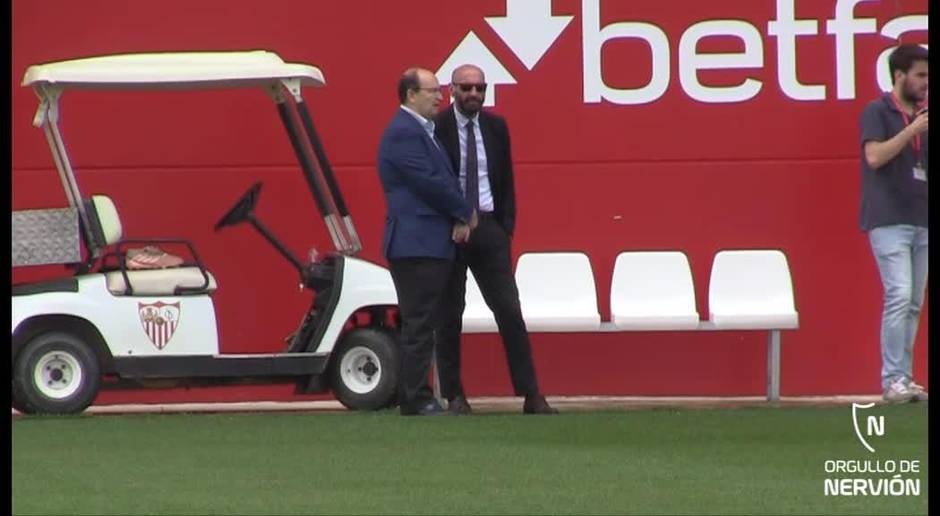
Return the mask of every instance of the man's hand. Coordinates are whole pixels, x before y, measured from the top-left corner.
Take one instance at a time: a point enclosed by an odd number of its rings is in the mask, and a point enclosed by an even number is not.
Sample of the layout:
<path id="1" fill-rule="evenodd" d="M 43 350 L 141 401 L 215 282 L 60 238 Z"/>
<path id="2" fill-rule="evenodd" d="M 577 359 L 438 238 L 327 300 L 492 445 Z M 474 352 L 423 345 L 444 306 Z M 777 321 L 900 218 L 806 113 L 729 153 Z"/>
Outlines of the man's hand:
<path id="1" fill-rule="evenodd" d="M 910 145 L 914 138 L 928 131 L 928 114 L 926 109 L 920 111 L 911 122 L 900 132 L 888 140 L 884 141 L 869 140 L 864 143 L 863 150 L 863 157 L 872 170 L 877 170 L 896 157 L 906 146 Z"/>
<path id="2" fill-rule="evenodd" d="M 476 210 L 474 210 L 469 221 L 467 223 L 459 222 L 455 223 L 452 232 L 452 238 L 455 243 L 462 244 L 468 242 L 471 231 L 477 227 L 478 223 L 478 214 Z"/>
<path id="3" fill-rule="evenodd" d="M 918 135 L 928 131 L 928 113 L 926 110 L 922 110 L 914 119 L 909 126 L 909 130 L 913 132 L 914 135 Z"/>
<path id="4" fill-rule="evenodd" d="M 465 244 L 469 239 L 471 229 L 469 225 L 461 222 L 459 222 L 454 225 L 452 232 L 452 239 L 455 243 L 460 244 Z"/>

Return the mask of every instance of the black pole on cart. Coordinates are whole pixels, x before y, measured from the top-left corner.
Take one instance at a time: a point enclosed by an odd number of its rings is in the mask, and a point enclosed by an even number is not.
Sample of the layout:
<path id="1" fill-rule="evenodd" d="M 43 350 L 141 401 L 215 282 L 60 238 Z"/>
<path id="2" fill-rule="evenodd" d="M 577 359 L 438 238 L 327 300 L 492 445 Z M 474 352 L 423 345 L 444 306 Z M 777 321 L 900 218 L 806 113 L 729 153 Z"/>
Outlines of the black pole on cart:
<path id="1" fill-rule="evenodd" d="M 303 150 L 303 144 L 300 138 L 298 129 L 293 119 L 292 119 L 286 102 L 277 102 L 277 109 L 287 132 L 296 156 L 300 164 L 311 191 L 314 197 L 320 212 L 323 217 L 327 217 L 331 214 L 327 201 L 317 180 L 313 171 L 313 165 L 306 154 Z"/>
<path id="2" fill-rule="evenodd" d="M 316 171 L 318 166 L 317 160 L 306 152 L 304 146 L 305 141 L 301 139 L 300 130 L 291 115 L 286 100 L 277 103 L 279 113 L 287 131 L 296 155 L 312 193 L 315 198 L 335 247 L 339 252 L 344 254 L 357 251 L 356 247 L 350 244 L 341 227 L 337 216 L 334 212 L 335 206 L 334 202 L 327 198 L 323 187 L 317 177 Z"/>
<path id="3" fill-rule="evenodd" d="M 301 100 L 296 103 L 302 122 L 310 143 L 318 160 L 325 179 L 340 215 L 344 217 L 349 215 L 344 199 L 340 190 L 330 163 L 327 157 L 321 140 L 316 130 L 311 116 L 305 102 Z"/>

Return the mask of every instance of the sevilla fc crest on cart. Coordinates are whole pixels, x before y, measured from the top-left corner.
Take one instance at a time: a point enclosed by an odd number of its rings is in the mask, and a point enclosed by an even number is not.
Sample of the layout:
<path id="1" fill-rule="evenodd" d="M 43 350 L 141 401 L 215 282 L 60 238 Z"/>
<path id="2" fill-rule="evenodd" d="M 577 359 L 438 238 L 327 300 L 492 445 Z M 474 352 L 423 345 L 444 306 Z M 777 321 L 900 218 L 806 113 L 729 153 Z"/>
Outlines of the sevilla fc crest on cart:
<path id="1" fill-rule="evenodd" d="M 144 331 L 150 340 L 158 349 L 162 350 L 170 341 L 179 325 L 181 313 L 180 302 L 172 303 L 157 302 L 152 304 L 138 303 L 140 320 Z"/>

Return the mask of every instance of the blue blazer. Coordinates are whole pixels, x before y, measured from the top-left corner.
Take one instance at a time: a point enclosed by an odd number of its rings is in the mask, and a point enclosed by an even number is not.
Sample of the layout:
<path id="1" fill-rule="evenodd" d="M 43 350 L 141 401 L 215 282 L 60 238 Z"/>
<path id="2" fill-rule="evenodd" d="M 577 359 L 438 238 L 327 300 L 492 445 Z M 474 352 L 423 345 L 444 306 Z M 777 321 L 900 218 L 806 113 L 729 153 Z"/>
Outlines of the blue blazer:
<path id="1" fill-rule="evenodd" d="M 454 259 L 456 249 L 451 237 L 454 222 L 469 220 L 473 212 L 460 191 L 457 177 L 444 150 L 436 144 L 417 120 L 400 108 L 383 133 L 378 152 L 378 170 L 386 200 L 387 208 L 383 245 L 383 252 L 386 259 L 416 257 Z"/>

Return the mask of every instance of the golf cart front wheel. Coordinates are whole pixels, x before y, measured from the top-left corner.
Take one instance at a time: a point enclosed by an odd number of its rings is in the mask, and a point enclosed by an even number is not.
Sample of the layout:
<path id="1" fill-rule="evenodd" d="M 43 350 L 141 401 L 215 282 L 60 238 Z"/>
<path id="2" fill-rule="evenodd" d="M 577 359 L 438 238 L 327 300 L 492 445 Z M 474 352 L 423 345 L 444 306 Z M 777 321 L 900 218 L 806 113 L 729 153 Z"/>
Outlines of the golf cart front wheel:
<path id="1" fill-rule="evenodd" d="M 331 360 L 331 382 L 334 395 L 347 408 L 355 410 L 376 410 L 390 406 L 394 401 L 397 392 L 399 360 L 398 352 L 393 335 L 387 331 L 370 328 L 360 328 L 350 332 L 343 338 L 334 351 Z"/>
<path id="2" fill-rule="evenodd" d="M 14 365 L 13 392 L 14 407 L 25 413 L 68 414 L 81 412 L 91 404 L 97 394 L 100 381 L 100 368 L 96 355 L 83 340 L 69 333 L 59 332 L 48 332 L 31 339 L 20 352 Z"/>

